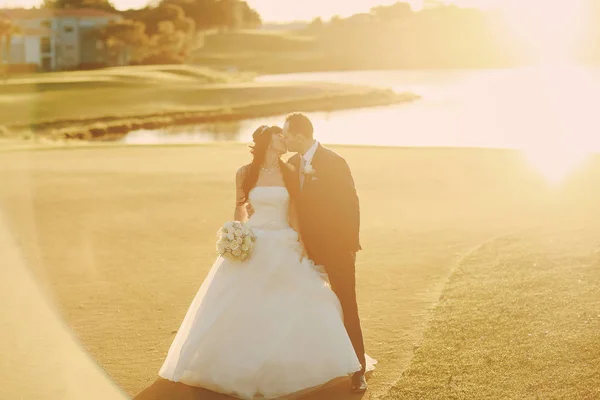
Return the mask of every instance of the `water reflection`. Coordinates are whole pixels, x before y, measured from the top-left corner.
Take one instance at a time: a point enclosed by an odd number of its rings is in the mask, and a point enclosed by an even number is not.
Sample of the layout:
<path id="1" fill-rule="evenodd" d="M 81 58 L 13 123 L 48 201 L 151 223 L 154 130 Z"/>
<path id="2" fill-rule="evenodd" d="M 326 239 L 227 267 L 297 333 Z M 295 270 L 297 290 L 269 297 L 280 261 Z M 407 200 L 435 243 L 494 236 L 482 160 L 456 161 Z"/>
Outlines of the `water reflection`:
<path id="1" fill-rule="evenodd" d="M 600 151 L 600 120 L 595 109 L 600 100 L 600 70 L 565 65 L 552 67 L 478 71 L 378 71 L 294 74 L 261 77 L 261 81 L 297 81 L 301 80 L 326 81 L 387 87 L 397 91 L 412 91 L 422 96 L 422 100 L 409 104 L 363 109 L 310 114 L 318 139 L 326 144 L 344 144 L 394 146 L 478 147 L 523 149 L 525 155 L 548 179 L 559 179 L 584 158 L 587 153 Z M 127 143 L 200 143 L 226 140 L 248 142 L 255 127 L 264 124 L 283 124 L 284 115 L 229 123 L 139 132 L 132 133 L 123 140 Z"/>
<path id="2" fill-rule="evenodd" d="M 200 126 L 192 125 L 175 126 L 164 128 L 157 130 L 138 130 L 130 133 L 121 140 L 127 144 L 169 144 L 206 143 L 224 141 L 242 141 L 241 134 L 243 130 L 243 121 L 234 121 L 228 122 L 205 124 Z"/>

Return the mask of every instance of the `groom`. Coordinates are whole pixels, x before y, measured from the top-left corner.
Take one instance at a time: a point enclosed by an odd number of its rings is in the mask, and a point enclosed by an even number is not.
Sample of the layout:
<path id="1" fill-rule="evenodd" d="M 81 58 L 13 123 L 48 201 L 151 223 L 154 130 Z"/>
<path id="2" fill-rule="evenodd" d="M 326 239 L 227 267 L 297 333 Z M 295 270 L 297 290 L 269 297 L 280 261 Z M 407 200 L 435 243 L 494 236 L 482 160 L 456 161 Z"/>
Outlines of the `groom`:
<path id="1" fill-rule="evenodd" d="M 361 249 L 359 241 L 360 212 L 359 201 L 351 172 L 345 160 L 338 154 L 320 145 L 313 137 L 313 126 L 308 117 L 300 113 L 287 115 L 283 131 L 288 151 L 297 152 L 288 162 L 294 166 L 299 173 L 300 188 L 298 211 L 301 234 L 309 257 L 318 265 L 323 265 L 328 275 L 332 289 L 340 300 L 344 316 L 344 324 L 362 367 L 352 378 L 352 391 L 363 392 L 368 388 L 365 377 L 365 353 L 355 291 L 355 267 L 356 253 Z"/>

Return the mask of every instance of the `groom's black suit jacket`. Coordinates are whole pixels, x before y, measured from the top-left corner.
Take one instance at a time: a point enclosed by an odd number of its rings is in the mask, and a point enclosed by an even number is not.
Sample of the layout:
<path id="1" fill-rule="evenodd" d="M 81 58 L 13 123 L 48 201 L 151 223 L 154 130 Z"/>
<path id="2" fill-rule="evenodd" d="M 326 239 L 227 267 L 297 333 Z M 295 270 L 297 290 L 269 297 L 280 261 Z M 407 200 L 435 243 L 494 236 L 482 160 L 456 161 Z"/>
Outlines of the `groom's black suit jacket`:
<path id="1" fill-rule="evenodd" d="M 354 181 L 346 161 L 336 153 L 319 145 L 311 163 L 315 175 L 305 177 L 303 187 L 296 196 L 299 200 L 296 205 L 299 218 L 300 231 L 309 257 L 318 265 L 323 265 L 328 275 L 331 287 L 339 299 L 342 308 L 345 326 L 364 373 L 366 363 L 364 345 L 356 298 L 355 283 L 355 268 L 356 252 L 361 249 L 359 241 L 360 219 L 359 200 L 356 191 Z M 296 154 L 289 161 L 300 174 L 300 155 Z"/>
<path id="2" fill-rule="evenodd" d="M 330 259 L 332 255 L 343 253 L 355 253 L 361 249 L 359 240 L 360 220 L 360 213 L 359 200 L 352 175 L 347 162 L 339 155 L 333 151 L 319 145 L 311 163 L 314 172 L 313 176 L 305 175 L 303 186 L 298 195 L 299 200 L 296 206 L 298 214 L 301 233 L 309 256 L 318 264 L 326 265 L 325 260 Z M 288 162 L 294 166 L 296 171 L 300 174 L 300 154 L 295 154 Z"/>

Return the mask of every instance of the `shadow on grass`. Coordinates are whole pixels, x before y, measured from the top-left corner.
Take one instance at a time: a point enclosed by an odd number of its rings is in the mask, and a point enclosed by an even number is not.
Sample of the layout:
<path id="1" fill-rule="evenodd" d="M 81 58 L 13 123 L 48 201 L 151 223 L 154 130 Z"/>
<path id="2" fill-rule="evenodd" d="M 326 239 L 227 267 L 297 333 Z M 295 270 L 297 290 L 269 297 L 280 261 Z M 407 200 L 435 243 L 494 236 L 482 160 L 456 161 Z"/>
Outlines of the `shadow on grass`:
<path id="1" fill-rule="evenodd" d="M 209 391 L 204 389 L 192 387 L 179 383 L 173 382 L 159 378 L 150 386 L 137 395 L 133 400 L 228 400 L 237 399 L 233 397 Z M 303 400 L 360 400 L 365 394 L 359 394 L 351 393 L 349 389 L 350 381 L 345 379 L 344 381 L 334 386 L 300 397 Z"/>

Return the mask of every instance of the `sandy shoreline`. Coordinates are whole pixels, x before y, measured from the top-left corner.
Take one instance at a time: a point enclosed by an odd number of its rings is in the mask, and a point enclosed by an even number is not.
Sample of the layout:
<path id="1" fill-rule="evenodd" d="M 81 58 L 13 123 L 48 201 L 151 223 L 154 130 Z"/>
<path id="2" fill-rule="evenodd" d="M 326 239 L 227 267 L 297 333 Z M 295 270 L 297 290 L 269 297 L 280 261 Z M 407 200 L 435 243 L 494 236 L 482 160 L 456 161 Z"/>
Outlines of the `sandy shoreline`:
<path id="1" fill-rule="evenodd" d="M 126 393 L 133 396 L 147 389 L 139 399 L 157 398 L 156 374 L 180 321 L 214 259 L 214 234 L 220 224 L 231 217 L 235 170 L 250 157 L 244 144 L 212 144 L 195 146 L 115 146 L 66 148 L 49 151 L 5 151 L 0 158 L 0 206 L 12 239 L 23 255 L 23 262 L 44 289 L 52 293 L 62 317 L 95 360 Z M 348 159 L 354 173 L 362 204 L 362 239 L 365 250 L 359 254 L 357 268 L 359 301 L 368 352 L 381 362 L 364 399 L 377 398 L 386 393 L 409 363 L 431 310 L 456 262 L 472 248 L 494 236 L 536 225 L 561 210 L 574 209 L 583 216 L 597 209 L 597 159 L 587 175 L 579 176 L 563 187 L 550 186 L 517 152 L 500 150 L 452 149 L 421 149 L 332 146 Z M 18 372 L 5 363 L 0 371 L 8 383 L 0 391 L 6 398 L 31 397 L 23 388 L 9 384 Z M 62 354 L 46 353 L 23 361 L 30 371 L 38 370 L 42 357 L 51 362 Z M 197 394 L 188 392 L 172 398 L 190 399 Z M 35 328 L 35 319 L 21 329 Z M 342 392 L 326 399 L 345 398 Z"/>

